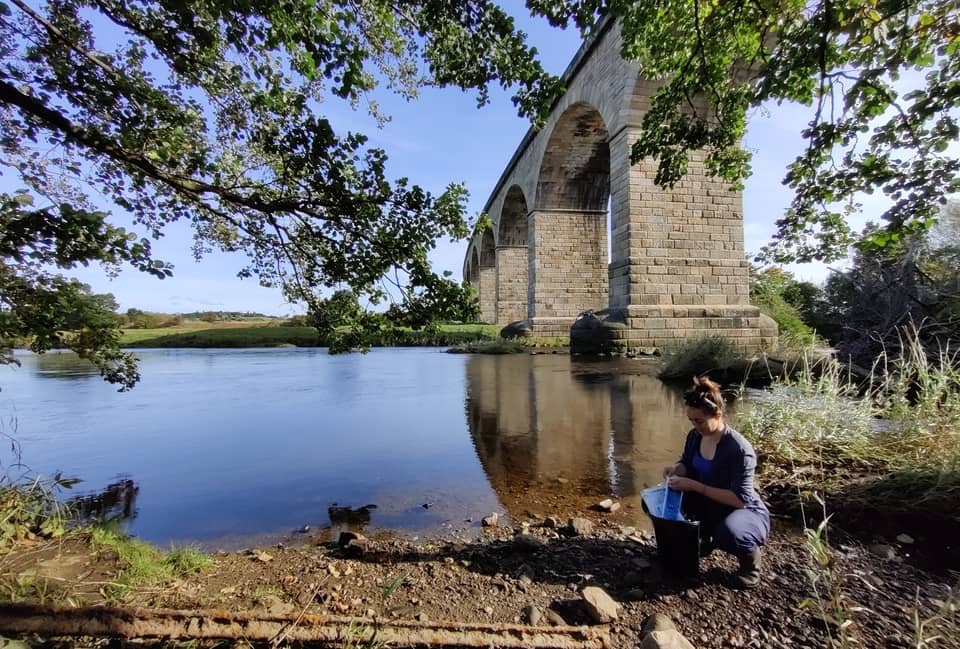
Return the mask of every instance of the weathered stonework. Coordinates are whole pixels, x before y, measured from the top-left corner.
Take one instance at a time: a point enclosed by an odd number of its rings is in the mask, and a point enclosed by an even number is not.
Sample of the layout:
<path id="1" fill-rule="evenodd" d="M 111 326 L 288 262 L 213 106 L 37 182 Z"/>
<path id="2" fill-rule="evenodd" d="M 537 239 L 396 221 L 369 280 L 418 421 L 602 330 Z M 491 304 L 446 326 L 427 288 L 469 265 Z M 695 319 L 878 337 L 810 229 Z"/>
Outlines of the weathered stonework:
<path id="1" fill-rule="evenodd" d="M 528 257 L 528 250 L 526 246 L 497 246 L 496 251 L 496 322 L 502 324 L 527 319 Z"/>
<path id="2" fill-rule="evenodd" d="M 658 83 L 642 77 L 637 66 L 620 58 L 620 31 L 616 23 L 608 23 L 580 50 L 565 74 L 568 91 L 559 99 L 545 128 L 526 135 L 484 209 L 495 226 L 472 241 L 465 257 L 464 274 L 478 289 L 482 312 L 500 324 L 526 318 L 536 336 L 567 336 L 575 319 L 582 311 L 608 309 L 618 324 L 610 343 L 618 350 L 669 346 L 685 338 L 710 334 L 723 335 L 745 351 L 774 345 L 776 337 L 766 322 L 761 332 L 760 311 L 749 304 L 749 266 L 744 254 L 742 194 L 706 174 L 702 155 L 692 155 L 686 176 L 670 190 L 654 186 L 655 162 L 629 165 L 630 148 Z M 492 278 L 483 272 L 491 266 L 497 268 Z M 520 267 L 526 253 L 526 274 Z"/>
<path id="3" fill-rule="evenodd" d="M 496 270 L 494 267 L 481 267 L 479 270 L 479 278 L 478 291 L 480 302 L 480 318 L 482 322 L 489 323 L 496 323 Z"/>

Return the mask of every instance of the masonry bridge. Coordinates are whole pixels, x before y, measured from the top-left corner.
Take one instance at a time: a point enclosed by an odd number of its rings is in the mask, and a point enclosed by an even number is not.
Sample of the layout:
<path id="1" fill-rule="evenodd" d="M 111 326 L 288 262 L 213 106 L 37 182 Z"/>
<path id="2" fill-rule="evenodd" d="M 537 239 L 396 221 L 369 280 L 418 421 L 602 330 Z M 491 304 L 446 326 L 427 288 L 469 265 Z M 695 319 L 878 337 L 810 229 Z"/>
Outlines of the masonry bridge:
<path id="1" fill-rule="evenodd" d="M 630 165 L 630 151 L 658 83 L 644 78 L 638 66 L 620 57 L 621 38 L 618 24 L 609 20 L 578 52 L 564 74 L 568 90 L 557 102 L 543 130 L 527 132 L 483 209 L 494 226 L 478 233 L 467 247 L 462 276 L 478 291 L 482 321 L 503 324 L 524 320 L 536 336 L 568 336 L 580 312 L 599 311 L 599 319 L 590 319 L 615 350 L 663 347 L 687 337 L 722 334 L 745 351 L 772 345 L 777 329 L 749 303 L 749 265 L 744 253 L 742 194 L 706 175 L 702 156 L 692 154 L 687 175 L 670 190 L 654 186 L 655 161 Z M 582 319 L 571 337 L 584 329 Z"/>

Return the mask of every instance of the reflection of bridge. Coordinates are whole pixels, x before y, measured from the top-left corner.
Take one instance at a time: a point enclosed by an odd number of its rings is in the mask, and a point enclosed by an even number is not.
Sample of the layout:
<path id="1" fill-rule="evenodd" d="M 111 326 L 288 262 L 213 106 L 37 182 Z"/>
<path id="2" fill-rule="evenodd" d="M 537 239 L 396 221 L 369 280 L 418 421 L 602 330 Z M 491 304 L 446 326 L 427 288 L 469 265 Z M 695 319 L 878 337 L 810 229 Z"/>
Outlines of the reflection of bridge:
<path id="1" fill-rule="evenodd" d="M 611 21 L 580 49 L 564 75 L 568 90 L 557 102 L 543 131 L 527 133 L 483 208 L 495 227 L 478 233 L 467 249 L 463 275 L 478 291 L 483 321 L 500 323 L 527 320 L 537 335 L 566 336 L 575 317 L 584 310 L 610 308 L 609 318 L 618 323 L 617 345 L 622 348 L 663 346 L 679 338 L 706 333 L 726 335 L 742 348 L 753 349 L 770 342 L 777 332 L 761 328 L 759 310 L 749 304 L 748 269 L 743 242 L 742 194 L 706 175 L 702 155 L 692 155 L 686 177 L 671 190 L 654 186 L 655 163 L 630 164 L 630 151 L 657 83 L 643 77 L 638 66 L 620 58 L 620 28 Z M 608 261 L 608 239 L 612 258 Z"/>
<path id="2" fill-rule="evenodd" d="M 482 465 L 495 492 L 511 515 L 520 515 L 535 500 L 558 491 L 558 478 L 568 480 L 571 489 L 587 497 L 613 494 L 624 497 L 637 496 L 644 485 L 658 482 L 663 465 L 674 460 L 682 444 L 685 422 L 677 394 L 652 376 L 611 374 L 617 366 L 583 363 L 565 356 L 498 356 L 474 355 L 467 360 L 467 410 L 470 433 Z"/>

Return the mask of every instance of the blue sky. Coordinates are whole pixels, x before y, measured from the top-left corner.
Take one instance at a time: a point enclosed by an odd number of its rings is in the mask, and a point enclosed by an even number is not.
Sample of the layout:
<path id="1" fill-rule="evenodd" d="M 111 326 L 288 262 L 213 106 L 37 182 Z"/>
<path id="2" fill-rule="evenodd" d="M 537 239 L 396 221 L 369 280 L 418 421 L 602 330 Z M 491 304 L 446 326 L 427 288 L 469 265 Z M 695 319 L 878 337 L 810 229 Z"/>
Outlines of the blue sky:
<path id="1" fill-rule="evenodd" d="M 456 89 L 427 89 L 412 103 L 384 91 L 375 95 L 383 110 L 393 118 L 380 130 L 362 108 L 354 110 L 337 99 L 320 107 L 339 131 L 354 130 L 368 134 L 371 146 L 383 147 L 389 156 L 388 173 L 395 178 L 403 176 L 433 192 L 441 192 L 448 182 L 466 182 L 471 194 L 467 213 L 473 215 L 481 210 L 502 171 L 530 124 L 517 115 L 508 93 L 493 90 L 490 104 L 478 110 L 474 93 L 464 93 Z M 243 266 L 244 258 L 237 254 L 213 253 L 197 263 L 191 255 L 192 233 L 187 223 L 177 223 L 168 228 L 164 237 L 154 244 L 155 257 L 174 263 L 174 277 L 162 281 L 128 269 L 112 280 L 98 267 L 81 268 L 68 273 L 91 285 L 95 292 L 113 292 L 123 310 L 132 307 L 153 311 L 184 312 L 199 310 L 257 311 L 277 315 L 297 313 L 303 309 L 286 303 L 278 289 L 263 288 L 253 279 L 240 280 L 235 275 Z M 753 153 L 754 175 L 747 181 L 744 197 L 746 250 L 754 254 L 769 240 L 777 220 L 790 200 L 790 193 L 780 184 L 787 164 L 803 149 L 799 133 L 807 118 L 807 109 L 786 105 L 756 114 L 751 120 L 745 144 Z M 529 42 L 539 50 L 544 66 L 552 73 L 561 74 L 581 43 L 577 32 L 554 29 L 540 19 L 518 18 L 518 25 L 529 34 Z M 450 270 L 459 278 L 466 243 L 441 241 L 431 257 L 437 270 Z M 800 278 L 821 281 L 829 271 L 821 264 L 790 267 Z M 113 222 L 129 227 L 130 218 L 115 208 Z M 8 174 L 0 179 L 0 189 L 14 189 L 13 178 Z M 868 202 L 865 212 L 879 214 Z"/>

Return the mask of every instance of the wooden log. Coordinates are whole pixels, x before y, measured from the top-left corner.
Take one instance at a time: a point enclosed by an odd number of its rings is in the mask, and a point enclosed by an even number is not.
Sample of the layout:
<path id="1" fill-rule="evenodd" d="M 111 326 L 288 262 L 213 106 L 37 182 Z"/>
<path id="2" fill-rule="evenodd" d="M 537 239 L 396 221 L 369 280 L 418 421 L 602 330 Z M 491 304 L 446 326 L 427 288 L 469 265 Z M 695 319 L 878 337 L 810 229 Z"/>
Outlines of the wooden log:
<path id="1" fill-rule="evenodd" d="M 421 622 L 410 620 L 389 620 L 308 614 L 298 615 L 274 615 L 253 612 L 97 607 L 76 608 L 28 604 L 2 604 L 0 608 L 0 634 L 36 634 L 42 637 L 83 636 L 100 638 L 186 640 L 245 640 L 253 642 L 267 642 L 282 637 L 284 641 L 328 645 L 341 645 L 349 641 L 354 646 L 375 640 L 399 647 L 495 647 L 535 649 L 608 649 L 610 645 L 609 633 L 603 628 L 561 626 L 555 627 L 534 627 L 525 625 L 440 622 Z"/>

